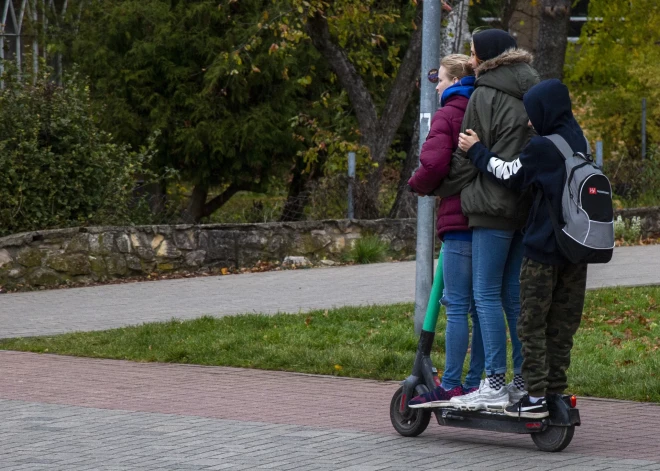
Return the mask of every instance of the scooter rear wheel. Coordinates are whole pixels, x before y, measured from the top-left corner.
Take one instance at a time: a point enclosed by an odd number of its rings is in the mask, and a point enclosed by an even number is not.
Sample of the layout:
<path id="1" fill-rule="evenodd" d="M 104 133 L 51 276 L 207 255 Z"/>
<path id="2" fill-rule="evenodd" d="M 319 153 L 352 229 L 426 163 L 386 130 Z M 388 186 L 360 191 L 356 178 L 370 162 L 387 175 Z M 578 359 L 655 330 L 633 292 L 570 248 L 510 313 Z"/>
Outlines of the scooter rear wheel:
<path id="1" fill-rule="evenodd" d="M 419 435 L 424 432 L 430 422 L 431 414 L 431 409 L 410 409 L 407 405 L 407 400 L 411 398 L 406 398 L 406 403 L 402 412 L 401 409 L 401 403 L 403 392 L 403 387 L 400 387 L 395 393 L 392 398 L 390 406 L 390 416 L 392 424 L 396 431 L 403 436 L 410 437 L 414 437 Z M 427 392 L 426 387 L 420 385 L 416 388 L 415 393 L 420 394 Z"/>
<path id="2" fill-rule="evenodd" d="M 566 427 L 560 426 L 550 426 L 544 431 L 531 434 L 532 439 L 536 445 L 541 451 L 552 452 L 559 452 L 566 448 L 570 443 L 573 437 L 575 429 L 575 425 Z"/>

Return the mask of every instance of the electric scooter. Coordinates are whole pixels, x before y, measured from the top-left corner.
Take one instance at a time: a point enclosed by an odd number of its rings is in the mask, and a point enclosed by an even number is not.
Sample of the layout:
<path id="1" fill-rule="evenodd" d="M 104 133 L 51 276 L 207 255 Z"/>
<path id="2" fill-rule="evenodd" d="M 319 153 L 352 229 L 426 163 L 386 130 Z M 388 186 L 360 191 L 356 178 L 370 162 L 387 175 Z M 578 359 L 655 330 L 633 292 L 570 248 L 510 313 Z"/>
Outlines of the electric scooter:
<path id="1" fill-rule="evenodd" d="M 575 396 L 551 394 L 546 398 L 550 416 L 542 419 L 532 419 L 507 416 L 502 410 L 489 410 L 467 411 L 450 407 L 422 408 L 412 409 L 408 407 L 408 401 L 418 395 L 426 393 L 440 384 L 437 370 L 433 365 L 430 356 L 435 336 L 435 331 L 440 308 L 439 301 L 444 288 L 443 271 L 443 255 L 441 251 L 411 375 L 403 381 L 400 388 L 395 392 L 390 404 L 390 416 L 392 424 L 398 433 L 407 437 L 415 437 L 425 432 L 433 413 L 439 425 L 512 433 L 529 434 L 538 448 L 543 451 L 554 452 L 561 451 L 569 445 L 574 435 L 575 427 L 580 425 L 580 418 Z"/>

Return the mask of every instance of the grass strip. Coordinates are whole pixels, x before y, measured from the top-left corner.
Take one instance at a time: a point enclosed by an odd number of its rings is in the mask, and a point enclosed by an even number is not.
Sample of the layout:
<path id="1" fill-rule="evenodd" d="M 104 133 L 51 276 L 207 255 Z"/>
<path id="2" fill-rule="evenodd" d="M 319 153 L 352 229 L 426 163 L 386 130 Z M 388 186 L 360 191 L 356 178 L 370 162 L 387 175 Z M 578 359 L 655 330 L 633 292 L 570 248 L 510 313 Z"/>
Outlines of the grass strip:
<path id="1" fill-rule="evenodd" d="M 109 330 L 37 337 L 0 340 L 0 349 L 149 362 L 165 362 L 254 368 L 398 381 L 409 375 L 417 345 L 417 339 L 413 332 L 413 304 L 396 304 L 385 306 L 350 307 L 299 314 L 245 315 L 220 318 L 207 317 L 186 321 L 174 320 Z M 571 392 L 586 396 L 660 402 L 660 307 L 656 301 L 660 296 L 660 287 L 638 287 L 588 291 L 582 325 L 576 337 L 569 377 Z M 434 363 L 441 372 L 444 365 L 444 339 L 445 317 L 440 315 L 433 357 Z"/>

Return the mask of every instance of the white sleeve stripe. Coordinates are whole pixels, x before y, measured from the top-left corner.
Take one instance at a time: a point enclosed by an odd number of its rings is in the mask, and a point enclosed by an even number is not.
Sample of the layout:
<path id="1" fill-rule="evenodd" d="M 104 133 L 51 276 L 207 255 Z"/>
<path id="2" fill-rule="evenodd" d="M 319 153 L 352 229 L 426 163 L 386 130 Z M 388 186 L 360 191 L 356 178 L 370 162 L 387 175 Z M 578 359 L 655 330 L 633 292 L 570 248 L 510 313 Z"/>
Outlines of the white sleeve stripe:
<path id="1" fill-rule="evenodd" d="M 519 158 L 511 162 L 507 162 L 502 160 L 495 157 L 491 157 L 488 164 L 487 169 L 490 172 L 497 178 L 503 180 L 507 180 L 511 177 L 515 175 L 523 167 Z"/>

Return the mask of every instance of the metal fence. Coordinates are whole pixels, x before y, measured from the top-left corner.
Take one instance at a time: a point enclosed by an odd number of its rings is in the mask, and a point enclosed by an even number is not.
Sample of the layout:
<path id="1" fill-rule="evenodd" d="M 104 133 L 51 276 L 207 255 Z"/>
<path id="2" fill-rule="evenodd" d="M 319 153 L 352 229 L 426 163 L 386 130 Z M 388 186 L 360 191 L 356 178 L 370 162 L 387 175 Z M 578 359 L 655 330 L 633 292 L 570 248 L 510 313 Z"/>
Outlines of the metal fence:
<path id="1" fill-rule="evenodd" d="M 15 62 L 19 78 L 30 66 L 33 77 L 39 75 L 40 59 L 54 67 L 58 82 L 61 82 L 62 70 L 62 54 L 58 52 L 54 53 L 52 57 L 48 54 L 48 44 L 51 33 L 58 30 L 67 13 L 70 4 L 69 0 L 0 0 L 2 7 L 2 19 L 0 23 L 0 75 L 5 71 L 5 61 L 10 60 Z M 78 21 L 82 12 L 83 2 L 78 3 Z"/>

